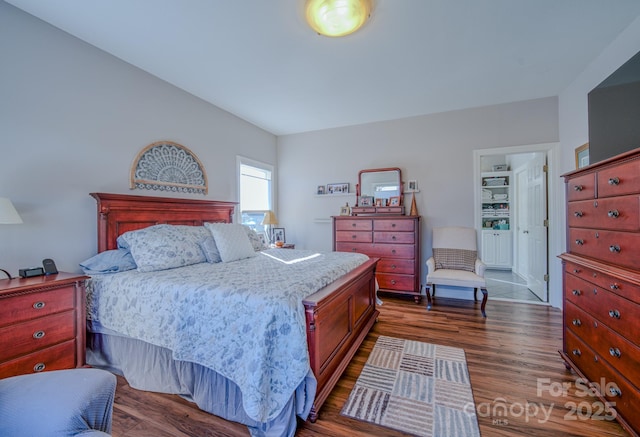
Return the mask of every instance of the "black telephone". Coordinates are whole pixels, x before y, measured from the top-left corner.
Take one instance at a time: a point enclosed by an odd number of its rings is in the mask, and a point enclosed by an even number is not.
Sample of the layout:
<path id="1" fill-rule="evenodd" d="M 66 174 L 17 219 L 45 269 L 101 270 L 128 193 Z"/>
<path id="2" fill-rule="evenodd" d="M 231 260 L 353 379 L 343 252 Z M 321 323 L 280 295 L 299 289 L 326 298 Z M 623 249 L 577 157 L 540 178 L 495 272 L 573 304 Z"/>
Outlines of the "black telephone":
<path id="1" fill-rule="evenodd" d="M 43 263 L 44 273 L 46 275 L 50 275 L 57 274 L 58 272 L 57 268 L 54 261 L 51 259 L 44 259 L 42 263 Z"/>

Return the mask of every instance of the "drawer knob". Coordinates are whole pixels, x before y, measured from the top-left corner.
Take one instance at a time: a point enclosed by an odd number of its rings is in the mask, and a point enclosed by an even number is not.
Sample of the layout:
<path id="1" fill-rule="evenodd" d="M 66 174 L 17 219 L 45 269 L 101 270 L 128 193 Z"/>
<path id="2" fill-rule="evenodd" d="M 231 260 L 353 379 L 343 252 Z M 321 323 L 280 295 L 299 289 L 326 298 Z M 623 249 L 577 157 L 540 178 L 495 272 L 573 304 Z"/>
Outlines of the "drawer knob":
<path id="1" fill-rule="evenodd" d="M 584 244 L 584 240 L 580 239 L 576 239 L 575 242 L 578 245 L 582 245 Z"/>
<path id="2" fill-rule="evenodd" d="M 616 396 L 621 397 L 622 395 L 622 393 L 620 389 L 616 386 L 613 386 L 609 388 L 609 393 L 610 395 L 615 397 Z"/>
<path id="3" fill-rule="evenodd" d="M 575 211 L 574 214 L 575 217 L 581 217 L 583 216 L 583 212 L 581 211 Z"/>
<path id="4" fill-rule="evenodd" d="M 621 251 L 621 249 L 619 245 L 610 245 L 609 248 L 610 252 L 615 253 L 620 253 Z"/>
<path id="5" fill-rule="evenodd" d="M 572 294 L 576 296 L 580 296 L 581 294 L 580 290 L 576 289 L 574 289 L 573 291 L 572 289 Z"/>
<path id="6" fill-rule="evenodd" d="M 610 289 L 613 290 L 617 290 L 619 289 L 619 285 L 615 283 L 614 283 L 610 285 Z"/>
<path id="7" fill-rule="evenodd" d="M 393 269 L 396 269 L 398 267 L 395 265 L 391 265 L 392 270 Z"/>
<path id="8" fill-rule="evenodd" d="M 391 284 L 394 285 L 396 285 L 396 280 L 391 280 Z"/>
<path id="9" fill-rule="evenodd" d="M 392 240 L 396 240 L 396 236 L 394 234 L 392 237 Z"/>
<path id="10" fill-rule="evenodd" d="M 356 227 L 356 223 L 352 223 L 352 227 Z"/>
<path id="11" fill-rule="evenodd" d="M 609 178 L 608 183 L 611 185 L 617 185 L 621 182 L 620 181 L 618 177 L 613 177 L 615 178 Z"/>
<path id="12" fill-rule="evenodd" d="M 393 228 L 396 227 L 396 223 L 392 223 L 392 225 L 391 225 Z"/>
<path id="13" fill-rule="evenodd" d="M 575 191 L 582 191 L 584 187 L 581 185 L 575 185 L 574 188 Z"/>
<path id="14" fill-rule="evenodd" d="M 612 318 L 620 319 L 621 316 L 620 312 L 616 309 L 611 309 L 613 310 L 609 310 L 609 316 Z"/>
<path id="15" fill-rule="evenodd" d="M 576 269 L 573 270 L 574 275 L 575 274 L 579 274 L 581 271 L 581 270 L 576 268 Z"/>
<path id="16" fill-rule="evenodd" d="M 355 235 L 354 233 L 352 236 L 352 239 L 356 239 L 357 237 L 356 233 Z"/>
<path id="17" fill-rule="evenodd" d="M 609 350 L 610 355 L 614 357 L 619 358 L 621 357 L 621 353 L 619 349 L 617 348 L 611 347 Z"/>
<path id="18" fill-rule="evenodd" d="M 46 304 L 42 301 L 38 301 L 33 304 L 33 308 L 36 309 L 40 309 L 44 308 Z"/>
<path id="19" fill-rule="evenodd" d="M 619 213 L 618 210 L 612 210 L 608 211 L 608 216 L 611 218 L 617 218 L 619 217 Z"/>
<path id="20" fill-rule="evenodd" d="M 391 252 L 394 254 L 396 253 L 396 250 L 394 249 L 393 248 Z"/>
<path id="21" fill-rule="evenodd" d="M 578 319 L 573 319 L 572 324 L 575 326 L 581 326 L 581 321 Z"/>
<path id="22" fill-rule="evenodd" d="M 357 252 L 357 249 L 356 248 L 352 248 L 351 251 L 353 252 Z"/>
<path id="23" fill-rule="evenodd" d="M 572 350 L 573 355 L 577 356 L 581 356 L 581 352 L 578 348 Z"/>
<path id="24" fill-rule="evenodd" d="M 45 332 L 42 330 L 40 330 L 33 333 L 33 338 L 36 339 L 40 339 L 44 337 L 45 336 Z"/>
<path id="25" fill-rule="evenodd" d="M 46 367 L 47 366 L 43 363 L 37 363 L 33 368 L 34 372 L 42 372 Z"/>

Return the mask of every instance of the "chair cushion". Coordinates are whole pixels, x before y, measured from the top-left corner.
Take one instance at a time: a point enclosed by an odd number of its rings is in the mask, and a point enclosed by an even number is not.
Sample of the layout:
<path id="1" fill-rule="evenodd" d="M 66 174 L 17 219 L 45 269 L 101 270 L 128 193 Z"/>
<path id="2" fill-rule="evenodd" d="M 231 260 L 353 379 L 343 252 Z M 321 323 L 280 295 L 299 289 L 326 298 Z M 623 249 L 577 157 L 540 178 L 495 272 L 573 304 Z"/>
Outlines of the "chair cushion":
<path id="1" fill-rule="evenodd" d="M 435 271 L 427 275 L 427 283 L 440 285 L 460 287 L 481 288 L 486 288 L 486 282 L 484 278 L 472 272 L 462 270 L 440 269 L 436 269 Z"/>
<path id="2" fill-rule="evenodd" d="M 433 254 L 435 261 L 435 269 L 442 269 L 463 270 L 471 272 L 475 272 L 475 264 L 477 257 L 477 251 L 475 250 L 456 249 L 446 248 L 439 248 L 433 247 Z"/>

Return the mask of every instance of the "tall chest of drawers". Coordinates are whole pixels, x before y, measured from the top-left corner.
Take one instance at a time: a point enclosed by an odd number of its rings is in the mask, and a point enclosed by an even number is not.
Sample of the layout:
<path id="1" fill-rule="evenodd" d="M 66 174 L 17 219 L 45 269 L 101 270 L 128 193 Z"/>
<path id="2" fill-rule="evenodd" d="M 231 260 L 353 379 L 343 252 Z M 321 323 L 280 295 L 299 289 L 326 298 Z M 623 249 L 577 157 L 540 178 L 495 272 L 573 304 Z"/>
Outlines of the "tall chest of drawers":
<path id="1" fill-rule="evenodd" d="M 376 270 L 376 278 L 381 291 L 408 295 L 412 295 L 417 303 L 421 301 L 420 288 L 420 216 L 337 216 L 333 217 L 333 251 L 356 252 L 379 258 Z"/>
<path id="2" fill-rule="evenodd" d="M 611 403 L 621 424 L 635 436 L 640 430 L 640 298 L 640 148 L 565 175 L 567 204 L 567 252 L 559 256 L 563 261 L 564 318 L 563 349 L 561 353 L 567 364 L 582 377 L 597 384 L 601 400 Z"/>
<path id="3" fill-rule="evenodd" d="M 86 329 L 85 308 L 85 276 L 66 273 L 59 273 L 55 275 L 7 280 L 0 280 L 0 378 L 51 370 L 56 370 L 80 367 L 85 364 L 85 333 Z"/>

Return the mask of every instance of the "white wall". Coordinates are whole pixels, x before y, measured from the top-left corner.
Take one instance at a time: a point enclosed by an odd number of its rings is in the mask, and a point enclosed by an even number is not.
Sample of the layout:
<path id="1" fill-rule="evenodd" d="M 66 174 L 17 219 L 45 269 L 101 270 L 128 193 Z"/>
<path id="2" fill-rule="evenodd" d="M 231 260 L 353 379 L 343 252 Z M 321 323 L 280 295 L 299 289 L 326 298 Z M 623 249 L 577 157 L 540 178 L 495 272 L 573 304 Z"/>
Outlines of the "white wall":
<path id="1" fill-rule="evenodd" d="M 558 118 L 556 97 L 534 100 L 363 125 L 278 137 L 279 191 L 279 221 L 286 230 L 287 240 L 300 247 L 318 250 L 332 250 L 330 215 L 338 215 L 340 206 L 346 202 L 355 203 L 355 195 L 345 197 L 315 196 L 317 185 L 335 182 L 349 182 L 354 192 L 359 170 L 369 168 L 400 167 L 405 181 L 414 179 L 418 181 L 417 206 L 422 218 L 422 277 L 426 272 L 423 264 L 431 254 L 431 230 L 434 226 L 451 225 L 474 226 L 474 203 L 473 150 L 520 145 L 558 142 Z M 412 199 L 407 195 L 407 204 Z"/>
<path id="2" fill-rule="evenodd" d="M 588 141 L 588 93 L 640 50 L 640 18 L 638 18 L 624 31 L 559 95 L 559 112 L 560 140 L 562 157 L 561 162 L 561 174 L 575 169 L 575 149 Z M 551 294 L 551 304 L 555 306 L 561 306 L 561 283 L 554 282 L 556 287 Z M 561 265 L 557 260 L 554 266 L 557 270 L 553 271 L 557 277 L 561 272 Z M 562 228 L 562 240 L 566 241 L 566 220 Z M 561 196 L 563 204 L 565 198 L 563 189 Z"/>
<path id="3" fill-rule="evenodd" d="M 209 199 L 236 201 L 236 155 L 240 154 L 272 165 L 276 164 L 276 137 L 248 123 L 81 41 L 5 3 L 0 1 L 0 196 L 11 198 L 24 221 L 24 225 L 0 225 L 0 267 L 16 275 L 19 268 L 40 265 L 43 258 L 52 257 L 60 270 L 79 272 L 78 263 L 96 253 L 96 206 L 90 192 L 105 192 L 172 196 L 163 193 L 129 189 L 129 172 L 134 159 L 141 149 L 154 141 L 171 140 L 188 147 L 202 162 L 208 175 Z M 203 199 L 202 195 L 179 195 Z"/>

